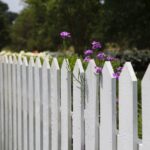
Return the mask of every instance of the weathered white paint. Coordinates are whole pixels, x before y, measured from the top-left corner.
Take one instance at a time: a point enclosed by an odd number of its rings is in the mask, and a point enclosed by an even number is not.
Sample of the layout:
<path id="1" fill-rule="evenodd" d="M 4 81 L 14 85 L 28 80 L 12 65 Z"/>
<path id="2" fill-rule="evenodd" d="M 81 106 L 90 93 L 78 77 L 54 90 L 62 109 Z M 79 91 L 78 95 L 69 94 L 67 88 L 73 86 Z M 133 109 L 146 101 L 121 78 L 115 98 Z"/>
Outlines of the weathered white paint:
<path id="1" fill-rule="evenodd" d="M 150 65 L 149 65 L 147 70 L 142 81 L 142 126 L 143 136 L 142 134 L 143 139 L 142 146 L 140 150 L 149 150 L 150 148 Z"/>
<path id="2" fill-rule="evenodd" d="M 21 68 L 22 63 L 22 59 L 19 55 L 17 65 L 17 125 L 18 135 L 17 137 L 18 141 L 17 139 L 18 143 L 17 141 L 18 145 L 18 150 L 22 150 L 23 146 L 21 145 L 23 144 L 22 141 L 23 135 L 22 130 L 23 132 L 22 128 L 23 130 L 22 125 L 23 125 L 22 122 L 22 105 L 23 107 L 22 102 L 22 96 L 21 83 L 22 79 L 21 76 L 22 66 Z"/>
<path id="3" fill-rule="evenodd" d="M 100 78 L 100 117 L 100 141 L 99 139 L 100 145 L 100 150 L 115 150 L 117 149 L 116 142 L 116 138 L 117 134 L 116 129 L 116 81 L 113 76 L 113 72 L 114 73 L 110 62 L 105 62 L 102 73 L 102 75 Z"/>
<path id="4" fill-rule="evenodd" d="M 84 143 L 85 145 L 84 138 L 84 72 L 81 61 L 78 59 L 76 62 L 73 73 L 73 150 L 84 150 Z"/>
<path id="5" fill-rule="evenodd" d="M 13 145 L 12 140 L 12 126 L 13 128 L 12 123 L 12 58 L 13 57 L 9 56 L 8 61 L 8 108 L 9 112 L 8 110 L 9 115 L 8 113 L 9 117 L 8 122 L 9 127 L 8 131 L 9 135 L 8 133 L 9 137 L 9 150 L 12 150 Z"/>
<path id="6" fill-rule="evenodd" d="M 21 82 L 22 86 L 22 95 L 23 109 L 22 107 L 23 113 L 23 150 L 28 150 L 28 104 L 27 89 L 27 85 L 28 87 L 27 82 L 28 84 L 27 74 L 28 72 L 27 71 L 28 63 L 26 57 L 23 58 L 22 71 L 22 75 L 21 73 L 22 77 L 22 84 Z"/>
<path id="7" fill-rule="evenodd" d="M 42 130 L 41 125 L 41 94 L 40 92 L 41 88 L 40 90 L 41 83 L 40 85 L 41 73 L 41 65 L 40 58 L 36 58 L 36 62 L 34 68 L 34 87 L 35 93 L 34 91 L 35 107 L 35 148 L 36 150 L 40 150 L 42 149 L 41 132 L 41 128 Z M 32 63 L 33 65 L 33 62 Z"/>
<path id="8" fill-rule="evenodd" d="M 98 80 L 98 75 L 96 75 L 95 71 L 95 67 L 96 65 L 93 59 L 89 63 L 85 73 L 85 149 L 88 150 L 98 150 L 98 134 L 99 116 L 99 112 L 98 91 L 99 93 L 98 85 L 99 81 Z"/>
<path id="9" fill-rule="evenodd" d="M 68 60 L 64 59 L 61 70 L 61 150 L 70 150 L 71 148 L 71 74 Z"/>
<path id="10" fill-rule="evenodd" d="M 51 100 L 50 98 L 51 104 L 51 126 L 52 132 L 51 130 L 52 135 L 51 140 L 52 140 L 51 144 L 52 146 L 52 150 L 60 150 L 60 71 L 58 63 L 56 58 L 54 58 L 51 66 Z"/>
<path id="11" fill-rule="evenodd" d="M 34 62 L 34 60 L 32 56 L 29 61 L 28 72 L 28 100 L 29 116 L 29 148 L 27 149 L 32 150 L 34 150 L 34 129 L 35 131 L 34 124 L 34 80 L 33 76 L 34 78 L 33 74 Z"/>
<path id="12" fill-rule="evenodd" d="M 12 97 L 13 109 L 12 107 L 13 111 L 13 150 L 16 150 L 17 148 L 17 109 L 16 111 L 17 105 L 17 89 L 16 85 L 17 85 L 16 77 L 17 73 L 16 75 L 17 64 L 17 60 L 15 56 L 13 58 L 12 73 Z"/>
<path id="13" fill-rule="evenodd" d="M 47 96 L 49 96 L 48 93 L 49 92 L 48 89 L 48 69 L 50 69 L 50 66 L 48 61 L 45 57 L 44 62 L 42 68 L 42 86 L 41 84 L 42 88 L 42 106 L 43 106 L 42 110 L 44 111 L 42 113 L 43 117 L 42 115 L 43 121 L 42 119 L 43 123 L 43 137 L 42 135 L 43 141 L 43 150 L 49 150 L 50 145 L 49 140 L 49 106 L 50 98 Z"/>
<path id="14" fill-rule="evenodd" d="M 124 67 L 119 80 L 119 127 L 118 144 L 118 150 L 137 150 L 137 79 L 132 68 L 131 63 L 127 62 L 124 66 Z"/>

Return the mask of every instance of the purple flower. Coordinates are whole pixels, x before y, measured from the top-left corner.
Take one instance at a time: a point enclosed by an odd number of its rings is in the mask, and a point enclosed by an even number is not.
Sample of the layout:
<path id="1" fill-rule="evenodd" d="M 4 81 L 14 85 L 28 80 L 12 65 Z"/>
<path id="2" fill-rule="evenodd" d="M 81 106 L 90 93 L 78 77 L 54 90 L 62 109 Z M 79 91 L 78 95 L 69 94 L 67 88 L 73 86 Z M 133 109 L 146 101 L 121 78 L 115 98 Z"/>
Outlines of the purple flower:
<path id="1" fill-rule="evenodd" d="M 72 37 L 70 36 L 72 35 L 68 32 L 64 31 L 60 33 L 61 38 L 64 39 Z"/>
<path id="2" fill-rule="evenodd" d="M 124 67 L 118 67 L 117 70 L 119 72 L 121 72 L 123 68 Z"/>
<path id="3" fill-rule="evenodd" d="M 95 49 L 93 50 L 98 49 L 102 48 L 102 46 L 100 42 L 94 41 L 92 43 L 92 49 Z"/>
<path id="4" fill-rule="evenodd" d="M 105 56 L 106 55 L 102 52 L 100 52 L 99 54 L 98 52 L 97 58 L 100 60 L 104 60 Z"/>
<path id="5" fill-rule="evenodd" d="M 114 78 L 119 79 L 120 73 L 121 72 L 115 72 L 113 75 Z"/>
<path id="6" fill-rule="evenodd" d="M 95 66 L 95 69 L 96 73 L 101 73 L 102 72 L 102 68 L 97 66 Z"/>
<path id="7" fill-rule="evenodd" d="M 107 56 L 106 60 L 108 61 L 112 61 L 116 59 L 115 58 L 111 56 Z"/>
<path id="8" fill-rule="evenodd" d="M 93 54 L 93 50 L 87 50 L 83 53 L 86 55 L 90 55 Z"/>
<path id="9" fill-rule="evenodd" d="M 83 61 L 86 62 L 88 62 L 92 59 L 88 56 L 86 56 Z"/>

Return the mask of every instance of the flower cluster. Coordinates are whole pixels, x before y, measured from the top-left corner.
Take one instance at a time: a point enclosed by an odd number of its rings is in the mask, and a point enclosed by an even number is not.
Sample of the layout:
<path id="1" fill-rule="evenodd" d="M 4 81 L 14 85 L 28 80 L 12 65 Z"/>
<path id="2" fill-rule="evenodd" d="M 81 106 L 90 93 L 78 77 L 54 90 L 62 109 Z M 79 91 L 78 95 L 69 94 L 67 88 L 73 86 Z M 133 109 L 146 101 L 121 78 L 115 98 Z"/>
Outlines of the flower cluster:
<path id="1" fill-rule="evenodd" d="M 84 53 L 84 62 L 88 62 L 92 59 L 96 59 L 100 62 L 101 61 L 117 61 L 117 59 L 111 56 L 106 55 L 104 52 L 100 51 L 102 47 L 102 44 L 101 43 L 97 41 L 93 41 L 91 44 L 91 49 L 85 50 Z M 118 67 L 117 69 L 116 67 L 115 73 L 112 75 L 117 79 L 118 79 L 122 70 L 122 67 Z M 101 68 L 100 64 L 97 66 L 95 66 L 95 72 L 99 74 L 102 73 L 102 66 Z"/>
<path id="2" fill-rule="evenodd" d="M 112 61 L 117 61 L 117 59 L 111 56 L 105 54 L 104 52 L 100 51 L 102 47 L 102 44 L 98 41 L 93 41 L 91 44 L 91 49 L 88 49 L 84 51 L 84 62 L 88 62 L 92 59 L 95 59 L 99 61 L 97 62 Z M 60 33 L 60 36 L 63 40 L 65 43 L 65 39 L 71 38 L 71 34 L 69 32 L 65 31 L 64 31 Z M 117 79 L 118 79 L 123 68 L 121 67 L 119 67 L 115 69 L 115 73 L 112 75 Z M 95 66 L 95 72 L 98 74 L 102 73 L 102 67 L 100 62 L 99 65 Z M 64 46 L 64 48 L 66 44 L 64 43 L 63 42 Z"/>
<path id="3" fill-rule="evenodd" d="M 60 35 L 62 39 L 66 39 L 71 37 L 71 34 L 68 32 L 64 31 L 60 33 Z"/>

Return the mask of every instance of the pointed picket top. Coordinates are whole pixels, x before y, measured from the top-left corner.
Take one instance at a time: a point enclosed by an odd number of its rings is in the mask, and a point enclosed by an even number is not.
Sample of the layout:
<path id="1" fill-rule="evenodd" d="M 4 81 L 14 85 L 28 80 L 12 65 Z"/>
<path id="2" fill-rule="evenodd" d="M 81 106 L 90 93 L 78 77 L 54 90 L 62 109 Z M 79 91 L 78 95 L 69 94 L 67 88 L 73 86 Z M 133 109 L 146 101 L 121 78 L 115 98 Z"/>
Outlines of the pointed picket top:
<path id="1" fill-rule="evenodd" d="M 8 60 L 11 65 L 13 63 L 12 56 L 9 56 Z"/>
<path id="2" fill-rule="evenodd" d="M 94 60 L 92 60 L 94 59 L 90 60 L 90 62 L 89 62 L 85 73 L 88 75 L 92 74 L 90 73 L 95 74 L 95 69 L 96 65 Z"/>
<path id="3" fill-rule="evenodd" d="M 105 77 L 106 74 L 110 76 L 110 78 L 114 78 L 113 74 L 114 72 L 114 71 L 110 62 L 108 61 L 106 61 L 104 65 L 102 71 L 102 73 Z"/>
<path id="4" fill-rule="evenodd" d="M 137 133 L 137 79 L 135 75 L 134 71 L 130 62 L 126 62 L 124 66 L 121 74 L 119 80 L 119 125 L 118 144 L 118 150 L 137 150 Z M 127 114 L 125 113 L 128 112 Z"/>
<path id="5" fill-rule="evenodd" d="M 79 73 L 84 73 L 84 70 L 80 59 L 77 59 L 75 64 L 73 72 L 74 76 L 79 77 Z"/>
<path id="6" fill-rule="evenodd" d="M 71 110 L 71 75 L 70 68 L 69 64 L 68 59 L 64 59 L 63 62 L 61 69 L 61 144 L 62 142 L 61 146 L 61 150 L 70 150 L 71 148 L 71 112 L 70 114 Z"/>
<path id="7" fill-rule="evenodd" d="M 116 80 L 113 76 L 114 71 L 113 70 L 111 63 L 108 61 L 106 61 L 103 67 L 102 74 L 100 82 L 100 122 L 101 120 L 100 127 L 100 134 L 99 139 L 100 145 L 100 149 L 115 150 L 116 150 L 116 112 Z"/>
<path id="8" fill-rule="evenodd" d="M 4 58 L 4 63 L 8 63 L 8 56 L 5 55 Z"/>
<path id="9" fill-rule="evenodd" d="M 84 112 L 85 120 L 85 149 L 88 150 L 92 150 L 90 149 L 97 150 L 98 150 L 98 103 L 99 105 L 98 98 L 98 84 L 99 82 L 98 77 L 95 70 L 96 65 L 94 60 L 90 60 L 90 62 L 88 64 L 85 74 L 85 114 Z M 92 125 L 91 123 L 92 121 Z"/>
<path id="10" fill-rule="evenodd" d="M 68 59 L 64 59 L 62 65 L 61 70 L 65 70 L 64 71 L 66 70 L 66 72 L 70 71 L 70 67 Z"/>
<path id="11" fill-rule="evenodd" d="M 30 57 L 29 64 L 29 66 L 34 66 L 35 65 L 33 57 Z"/>
<path id="12" fill-rule="evenodd" d="M 56 58 L 53 58 L 52 64 L 51 65 L 51 69 L 54 70 L 59 70 L 59 66 L 58 62 Z"/>
<path id="13" fill-rule="evenodd" d="M 150 63 L 149 65 L 144 76 L 142 80 L 142 129 L 143 133 L 142 138 L 143 139 L 142 142 L 142 146 L 140 150 L 146 150 L 150 149 L 150 144 L 149 139 L 150 141 L 150 135 L 149 137 L 150 133 L 150 108 L 149 110 L 150 106 L 150 100 L 149 102 L 150 93 Z"/>
<path id="14" fill-rule="evenodd" d="M 145 84 L 150 81 L 150 64 L 149 64 L 147 69 L 142 80 L 142 84 Z"/>
<path id="15" fill-rule="evenodd" d="M 13 63 L 16 64 L 17 64 L 17 59 L 15 55 L 13 55 Z"/>
<path id="16" fill-rule="evenodd" d="M 48 68 L 50 68 L 50 64 L 49 63 L 48 58 L 44 57 L 46 58 L 44 58 L 43 67 Z"/>
<path id="17" fill-rule="evenodd" d="M 4 56 L 0 56 L 0 62 L 3 63 L 4 61 Z"/>
<path id="18" fill-rule="evenodd" d="M 36 57 L 35 64 L 37 67 L 41 67 L 42 66 L 41 62 L 40 57 Z"/>
<path id="19" fill-rule="evenodd" d="M 18 64 L 21 65 L 22 65 L 22 57 L 20 56 L 18 56 Z"/>
<path id="20" fill-rule="evenodd" d="M 130 81 L 137 81 L 137 78 L 134 71 L 132 66 L 130 62 L 126 62 L 120 75 L 120 81 L 121 79 L 124 80 L 124 77 L 127 76 L 132 80 Z"/>
<path id="21" fill-rule="evenodd" d="M 23 57 L 23 65 L 27 66 L 28 65 L 27 58 L 25 57 Z"/>

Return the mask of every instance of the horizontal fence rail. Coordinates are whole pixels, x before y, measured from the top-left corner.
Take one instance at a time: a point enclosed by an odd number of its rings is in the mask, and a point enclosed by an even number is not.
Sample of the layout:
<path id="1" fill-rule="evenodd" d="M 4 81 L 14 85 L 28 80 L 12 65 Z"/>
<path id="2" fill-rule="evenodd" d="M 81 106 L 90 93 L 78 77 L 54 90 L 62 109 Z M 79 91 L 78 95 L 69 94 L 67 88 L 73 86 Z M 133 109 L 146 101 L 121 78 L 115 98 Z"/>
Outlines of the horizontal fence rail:
<path id="1" fill-rule="evenodd" d="M 134 71 L 130 62 L 125 63 L 122 72 L 118 81 L 117 82 L 113 75 L 114 71 L 110 62 L 105 62 L 101 75 L 95 74 L 95 63 L 92 59 L 88 64 L 86 70 L 84 70 L 80 59 L 77 58 L 73 71 L 71 71 L 68 60 L 65 59 L 60 67 L 56 58 L 55 57 L 50 65 L 48 58 L 45 57 L 42 64 L 39 57 L 35 59 L 31 56 L 29 62 L 26 57 L 6 56 L 0 56 L 0 149 L 3 150 L 150 150 L 150 65 L 148 68 L 142 81 L 142 127 L 143 137 L 140 143 L 138 137 L 138 119 L 137 108 L 138 103 L 137 98 L 137 80 Z"/>

